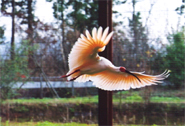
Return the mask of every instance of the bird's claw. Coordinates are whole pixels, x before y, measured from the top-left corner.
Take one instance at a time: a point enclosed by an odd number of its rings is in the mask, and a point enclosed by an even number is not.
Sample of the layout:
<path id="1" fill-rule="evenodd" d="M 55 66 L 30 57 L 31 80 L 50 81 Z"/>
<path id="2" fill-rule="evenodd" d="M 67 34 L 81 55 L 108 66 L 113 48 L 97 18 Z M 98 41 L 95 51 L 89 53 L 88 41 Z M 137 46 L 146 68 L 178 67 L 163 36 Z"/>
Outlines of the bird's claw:
<path id="1" fill-rule="evenodd" d="M 67 75 L 63 75 L 59 78 L 64 78 L 69 77 Z"/>

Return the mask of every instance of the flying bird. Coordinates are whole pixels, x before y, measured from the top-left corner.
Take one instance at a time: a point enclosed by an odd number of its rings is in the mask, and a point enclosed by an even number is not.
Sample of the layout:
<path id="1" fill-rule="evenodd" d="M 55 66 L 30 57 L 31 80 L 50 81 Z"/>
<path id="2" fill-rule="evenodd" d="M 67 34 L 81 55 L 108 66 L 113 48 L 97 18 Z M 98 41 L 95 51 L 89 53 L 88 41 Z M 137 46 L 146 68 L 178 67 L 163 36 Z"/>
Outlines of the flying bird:
<path id="1" fill-rule="evenodd" d="M 129 71 L 124 67 L 119 67 L 115 66 L 107 59 L 98 55 L 98 52 L 103 52 L 106 46 L 109 42 L 113 34 L 113 31 L 108 34 L 109 28 L 108 26 L 103 32 L 103 27 L 99 27 L 98 30 L 94 27 L 92 31 L 92 36 L 87 29 L 85 35 L 81 34 L 77 41 L 72 48 L 72 49 L 68 57 L 68 61 L 69 69 L 68 73 L 65 75 L 61 76 L 61 78 L 65 78 L 66 76 L 69 81 L 85 82 L 91 80 L 95 86 L 101 89 L 110 91 L 117 90 L 128 90 L 131 88 L 135 89 L 136 88 L 140 88 L 149 85 L 156 85 L 157 83 L 161 83 L 162 81 L 163 80 L 169 76 L 169 70 L 165 70 L 162 74 L 158 75 L 147 75 L 143 73 L 145 72 L 133 72 Z"/>

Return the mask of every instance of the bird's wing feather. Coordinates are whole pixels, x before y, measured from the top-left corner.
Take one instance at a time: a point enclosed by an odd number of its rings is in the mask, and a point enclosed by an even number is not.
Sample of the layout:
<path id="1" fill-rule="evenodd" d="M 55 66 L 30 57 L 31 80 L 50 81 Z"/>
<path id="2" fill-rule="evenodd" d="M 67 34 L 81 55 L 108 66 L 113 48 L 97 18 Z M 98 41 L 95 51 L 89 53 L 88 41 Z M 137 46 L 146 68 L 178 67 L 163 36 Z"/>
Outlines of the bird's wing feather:
<path id="1" fill-rule="evenodd" d="M 77 82 L 84 82 L 89 81 L 91 76 L 86 74 L 82 75 L 75 80 Z"/>
<path id="2" fill-rule="evenodd" d="M 127 73 L 116 72 L 112 72 L 107 70 L 102 72 L 101 72 L 94 75 L 91 78 L 95 86 L 104 90 L 129 90 L 130 88 L 134 88 L 132 89 L 143 87 L 149 85 L 156 85 L 157 83 L 161 83 L 163 79 L 167 78 L 169 75 L 169 71 L 165 71 L 165 72 L 159 75 L 151 76 L 153 75 L 147 75 L 142 73 L 136 72 L 131 72 L 134 74 L 139 78 L 141 82 L 140 82 L 133 76 Z"/>
<path id="3" fill-rule="evenodd" d="M 69 68 L 72 69 L 81 65 L 87 61 L 91 60 L 95 60 L 97 58 L 97 54 L 98 52 L 102 52 L 105 48 L 105 47 L 108 43 L 113 34 L 113 32 L 112 31 L 109 35 L 108 32 L 109 28 L 107 27 L 102 33 L 102 27 L 101 27 L 97 30 L 95 27 L 92 31 L 92 37 L 88 31 L 86 31 L 86 36 L 85 36 L 82 34 L 73 47 L 69 55 L 68 60 L 69 64 Z"/>

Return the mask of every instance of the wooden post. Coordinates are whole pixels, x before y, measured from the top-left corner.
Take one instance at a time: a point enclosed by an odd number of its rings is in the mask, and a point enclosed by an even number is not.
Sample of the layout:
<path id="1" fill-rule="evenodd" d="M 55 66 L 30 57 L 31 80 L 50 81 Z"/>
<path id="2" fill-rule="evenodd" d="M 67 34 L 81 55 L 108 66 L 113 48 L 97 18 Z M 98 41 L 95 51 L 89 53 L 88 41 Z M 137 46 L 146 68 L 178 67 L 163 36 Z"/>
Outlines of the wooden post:
<path id="1" fill-rule="evenodd" d="M 98 120 L 99 126 L 111 126 L 113 125 L 112 120 L 112 91 L 106 91 L 99 89 L 98 94 L 99 92 L 98 114 Z M 99 0 L 99 21 L 99 26 L 102 26 L 104 30 L 108 25 L 109 29 L 109 32 L 112 31 L 112 0 Z M 101 56 L 105 57 L 111 61 L 112 61 L 112 39 L 111 39 L 104 52 L 100 53 Z"/>
<path id="2" fill-rule="evenodd" d="M 40 75 L 40 99 L 43 99 L 43 87 L 42 83 L 43 79 L 42 72 Z"/>

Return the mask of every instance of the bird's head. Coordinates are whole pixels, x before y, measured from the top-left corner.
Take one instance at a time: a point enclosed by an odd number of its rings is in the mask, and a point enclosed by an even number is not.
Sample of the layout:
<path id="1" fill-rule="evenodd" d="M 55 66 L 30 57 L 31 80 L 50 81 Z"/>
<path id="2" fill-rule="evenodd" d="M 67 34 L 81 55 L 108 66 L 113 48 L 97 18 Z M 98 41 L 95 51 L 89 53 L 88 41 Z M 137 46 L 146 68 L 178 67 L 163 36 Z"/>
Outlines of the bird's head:
<path id="1" fill-rule="evenodd" d="M 120 72 L 124 72 L 129 74 L 135 77 L 135 79 L 136 77 L 138 81 L 141 82 L 139 78 L 134 74 L 127 70 L 126 69 L 125 67 L 121 67 L 119 68 Z"/>

